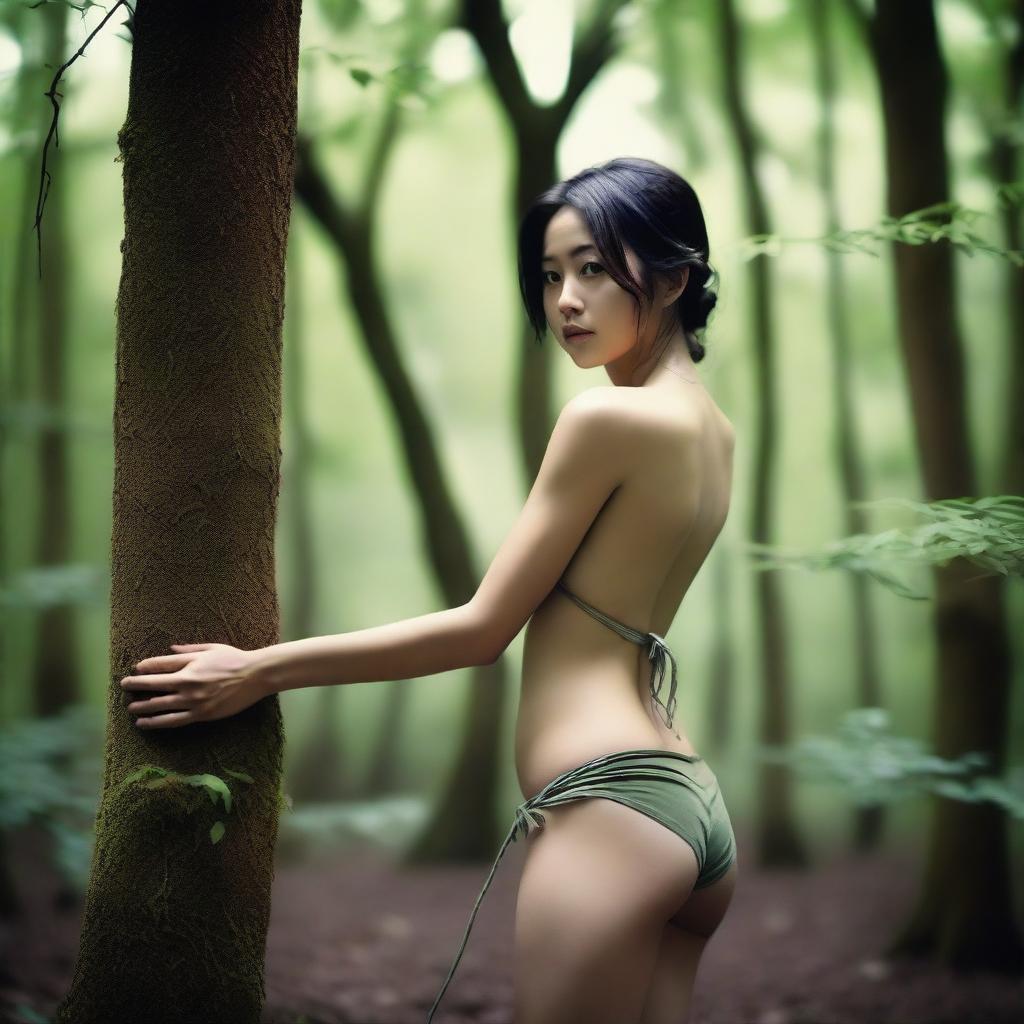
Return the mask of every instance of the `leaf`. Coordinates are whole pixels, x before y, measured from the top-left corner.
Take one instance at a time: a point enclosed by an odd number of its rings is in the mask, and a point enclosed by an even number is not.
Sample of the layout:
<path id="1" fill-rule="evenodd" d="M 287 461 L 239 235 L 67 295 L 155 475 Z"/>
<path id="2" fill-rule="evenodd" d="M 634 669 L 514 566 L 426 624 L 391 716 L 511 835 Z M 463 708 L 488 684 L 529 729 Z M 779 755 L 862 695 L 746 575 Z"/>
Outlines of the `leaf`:
<path id="1" fill-rule="evenodd" d="M 364 87 L 374 79 L 373 74 L 365 69 L 359 68 L 350 68 L 349 72 L 351 76 L 360 86 Z"/>
<path id="2" fill-rule="evenodd" d="M 224 835 L 226 830 L 223 822 L 218 820 L 213 825 L 210 830 L 210 834 L 211 842 L 214 844 L 218 843 Z"/>
<path id="3" fill-rule="evenodd" d="M 231 793 L 225 782 L 216 775 L 205 773 L 186 777 L 184 780 L 190 785 L 206 787 L 212 803 L 216 803 L 218 793 L 223 800 L 225 808 L 229 813 L 231 809 Z"/>
<path id="4" fill-rule="evenodd" d="M 141 767 L 134 772 L 130 773 L 126 778 L 122 780 L 122 784 L 126 784 L 139 779 L 146 775 L 155 773 L 167 777 L 170 773 L 166 770 L 153 765 L 146 765 Z"/>
<path id="5" fill-rule="evenodd" d="M 254 783 L 253 777 L 246 773 L 225 768 L 224 771 L 228 774 L 243 781 L 251 784 Z"/>

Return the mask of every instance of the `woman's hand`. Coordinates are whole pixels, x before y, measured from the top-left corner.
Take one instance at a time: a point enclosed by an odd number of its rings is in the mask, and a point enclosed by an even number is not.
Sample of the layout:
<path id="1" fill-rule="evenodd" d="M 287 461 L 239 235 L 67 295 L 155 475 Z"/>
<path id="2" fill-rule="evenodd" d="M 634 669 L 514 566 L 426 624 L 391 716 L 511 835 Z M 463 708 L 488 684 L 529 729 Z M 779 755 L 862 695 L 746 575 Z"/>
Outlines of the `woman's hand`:
<path id="1" fill-rule="evenodd" d="M 236 714 L 268 695 L 252 670 L 254 652 L 219 643 L 170 645 L 177 653 L 145 658 L 132 667 L 148 674 L 126 676 L 119 684 L 127 691 L 139 691 L 144 696 L 158 691 L 161 695 L 136 700 L 128 704 L 128 710 L 139 717 L 135 724 L 142 728 L 168 728 L 228 717 Z"/>

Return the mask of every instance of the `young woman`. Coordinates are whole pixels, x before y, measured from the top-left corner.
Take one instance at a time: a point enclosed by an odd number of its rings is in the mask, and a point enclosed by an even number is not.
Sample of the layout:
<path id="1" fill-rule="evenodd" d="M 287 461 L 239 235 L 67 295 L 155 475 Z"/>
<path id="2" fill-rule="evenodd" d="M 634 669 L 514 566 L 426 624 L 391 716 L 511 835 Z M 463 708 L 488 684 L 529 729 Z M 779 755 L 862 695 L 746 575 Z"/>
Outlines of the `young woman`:
<path id="1" fill-rule="evenodd" d="M 269 693 L 302 686 L 415 677 L 495 660 L 526 624 L 515 756 L 524 798 L 475 906 L 454 963 L 427 1018 L 431 1020 L 464 950 L 479 904 L 509 843 L 525 835 L 527 848 L 516 908 L 516 1024 L 681 1024 L 686 1021 L 699 957 L 730 906 L 737 873 L 734 834 L 715 775 L 677 721 L 677 664 L 663 637 L 726 520 L 730 500 L 734 431 L 699 379 L 703 330 L 715 302 L 705 221 L 693 188 L 678 175 L 653 161 L 624 157 L 585 170 L 538 196 L 524 216 L 519 231 L 519 280 L 525 307 L 539 342 L 546 325 L 577 367 L 604 367 L 611 384 L 582 391 L 562 408 L 525 506 L 470 602 L 457 608 L 352 633 L 293 641 L 247 652 L 221 644 L 171 645 L 177 653 L 146 659 L 137 666 L 152 674 L 126 678 L 124 688 L 168 693 L 128 705 L 141 728 L 170 727 L 233 715 Z"/>

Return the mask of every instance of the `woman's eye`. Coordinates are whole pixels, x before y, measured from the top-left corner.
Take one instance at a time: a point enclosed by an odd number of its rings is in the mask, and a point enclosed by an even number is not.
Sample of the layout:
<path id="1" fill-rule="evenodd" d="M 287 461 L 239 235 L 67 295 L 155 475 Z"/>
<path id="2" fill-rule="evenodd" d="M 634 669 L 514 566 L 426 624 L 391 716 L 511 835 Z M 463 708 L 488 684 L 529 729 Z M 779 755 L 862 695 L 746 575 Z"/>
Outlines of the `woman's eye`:
<path id="1" fill-rule="evenodd" d="M 557 276 L 557 272 L 548 270 L 542 272 L 543 283 L 548 284 L 557 283 L 548 276 L 553 274 Z M 587 267 L 593 267 L 598 272 L 603 272 L 603 267 L 599 264 L 593 261 L 589 261 L 583 264 L 581 271 L 586 270 Z"/>

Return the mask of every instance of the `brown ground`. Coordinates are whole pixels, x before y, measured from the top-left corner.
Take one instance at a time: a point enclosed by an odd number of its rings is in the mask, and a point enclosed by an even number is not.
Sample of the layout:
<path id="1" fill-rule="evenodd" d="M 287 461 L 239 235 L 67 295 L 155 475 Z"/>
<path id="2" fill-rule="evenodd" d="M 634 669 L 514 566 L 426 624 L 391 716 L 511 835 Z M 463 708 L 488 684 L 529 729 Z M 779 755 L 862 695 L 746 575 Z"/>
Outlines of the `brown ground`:
<path id="1" fill-rule="evenodd" d="M 760 871 L 741 860 L 741 876 L 728 918 L 707 948 L 699 976 L 691 1024 L 1017 1024 L 1024 1020 L 1024 983 L 986 974 L 964 977 L 930 966 L 884 963 L 875 951 L 905 917 L 914 893 L 916 864 L 908 857 L 886 855 L 835 860 L 808 873 Z M 305 866 L 278 866 L 268 940 L 265 1024 L 421 1024 L 455 953 L 474 900 L 486 876 L 487 866 L 399 870 L 365 854 Z M 82 907 L 53 910 L 54 877 L 44 866 L 43 837 L 27 836 L 16 843 L 20 886 L 30 911 L 22 921 L 0 929 L 0 1021 L 26 1021 L 13 1010 L 20 1003 L 48 1017 L 67 988 L 76 951 Z M 511 846 L 478 915 L 466 953 L 435 1020 L 437 1024 L 511 1024 L 513 910 L 523 845 Z"/>

